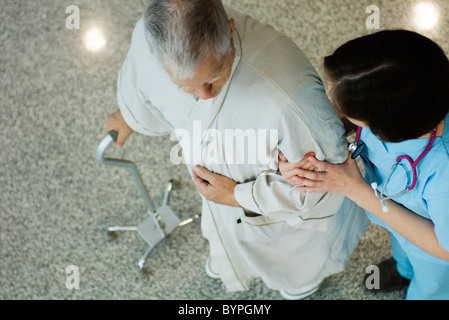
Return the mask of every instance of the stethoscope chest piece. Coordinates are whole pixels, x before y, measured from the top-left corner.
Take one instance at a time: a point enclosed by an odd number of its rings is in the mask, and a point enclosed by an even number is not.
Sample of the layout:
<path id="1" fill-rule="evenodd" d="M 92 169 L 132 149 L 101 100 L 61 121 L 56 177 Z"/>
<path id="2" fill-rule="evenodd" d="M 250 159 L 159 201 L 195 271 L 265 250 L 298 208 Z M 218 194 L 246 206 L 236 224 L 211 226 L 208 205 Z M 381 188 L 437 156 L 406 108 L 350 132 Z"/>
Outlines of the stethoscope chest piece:
<path id="1" fill-rule="evenodd" d="M 352 159 L 356 159 L 364 150 L 366 146 L 364 142 L 362 141 L 361 140 L 362 127 L 358 127 L 357 130 L 356 134 L 356 138 L 354 142 L 349 145 L 348 150 L 353 153 L 352 154 L 351 157 Z"/>
<path id="2" fill-rule="evenodd" d="M 366 146 L 366 144 L 365 143 L 361 141 L 357 142 L 356 141 L 352 143 L 351 143 L 348 148 L 349 151 L 352 152 L 351 158 L 354 159 L 356 159 L 364 150 Z"/>

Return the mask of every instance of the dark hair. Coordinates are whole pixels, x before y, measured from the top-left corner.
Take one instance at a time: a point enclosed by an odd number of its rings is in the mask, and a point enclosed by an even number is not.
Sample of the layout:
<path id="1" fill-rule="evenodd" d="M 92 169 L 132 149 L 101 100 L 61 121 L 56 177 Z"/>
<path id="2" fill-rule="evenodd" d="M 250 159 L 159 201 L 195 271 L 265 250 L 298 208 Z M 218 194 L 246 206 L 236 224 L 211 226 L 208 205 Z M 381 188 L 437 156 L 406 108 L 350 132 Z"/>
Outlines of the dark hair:
<path id="1" fill-rule="evenodd" d="M 449 111 L 449 61 L 444 52 L 435 42 L 417 33 L 403 30 L 389 30 L 367 35 L 348 42 L 336 50 L 334 54 L 325 58 L 324 67 L 331 89 L 329 93 L 335 108 L 340 116 L 352 118 L 366 123 L 369 127 L 381 140 L 389 142 L 399 142 L 420 137 L 432 131 L 445 117 Z"/>

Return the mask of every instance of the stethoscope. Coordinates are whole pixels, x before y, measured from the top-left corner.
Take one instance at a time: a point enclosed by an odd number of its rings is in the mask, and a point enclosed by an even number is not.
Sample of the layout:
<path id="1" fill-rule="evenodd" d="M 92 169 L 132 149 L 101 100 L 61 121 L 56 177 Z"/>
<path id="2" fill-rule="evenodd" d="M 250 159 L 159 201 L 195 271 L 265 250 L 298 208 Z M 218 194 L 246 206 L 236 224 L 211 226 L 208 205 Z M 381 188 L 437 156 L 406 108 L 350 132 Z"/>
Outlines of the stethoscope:
<path id="1" fill-rule="evenodd" d="M 424 150 L 418 158 L 414 161 L 410 156 L 406 155 L 399 156 L 396 160 L 395 164 L 392 167 L 387 177 L 381 192 L 377 192 L 378 184 L 374 182 L 371 185 L 377 198 L 381 201 L 384 212 L 388 212 L 389 208 L 385 205 L 384 201 L 392 199 L 397 197 L 405 193 L 414 189 L 417 183 L 417 172 L 416 167 L 427 154 L 431 148 L 435 140 L 437 132 L 437 127 L 432 132 L 429 142 Z M 408 161 L 412 169 L 413 175 L 413 179 L 411 184 L 402 191 L 394 195 L 390 196 L 385 196 L 384 192 L 387 185 L 395 169 L 399 164 L 403 160 Z M 356 159 L 363 151 L 366 147 L 366 144 L 360 140 L 361 137 L 362 127 L 358 127 L 355 141 L 349 145 L 348 149 L 352 154 L 351 158 Z"/>

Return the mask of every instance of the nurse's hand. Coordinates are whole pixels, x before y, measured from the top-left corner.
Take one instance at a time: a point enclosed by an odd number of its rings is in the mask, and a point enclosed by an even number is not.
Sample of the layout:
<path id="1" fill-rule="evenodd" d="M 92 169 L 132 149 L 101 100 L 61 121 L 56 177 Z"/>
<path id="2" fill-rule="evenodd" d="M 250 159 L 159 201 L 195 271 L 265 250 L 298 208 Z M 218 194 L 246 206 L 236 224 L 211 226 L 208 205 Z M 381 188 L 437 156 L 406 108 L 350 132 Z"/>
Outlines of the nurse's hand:
<path id="1" fill-rule="evenodd" d="M 351 199 L 356 198 L 358 192 L 367 184 L 363 178 L 357 165 L 356 161 L 349 156 L 345 162 L 341 164 L 332 164 L 318 160 L 314 157 L 309 157 L 308 160 L 311 164 L 317 167 L 321 171 L 312 171 L 301 169 L 297 169 L 296 185 L 299 190 L 307 192 L 331 192 L 346 196 Z"/>
<path id="2" fill-rule="evenodd" d="M 236 200 L 234 194 L 234 190 L 237 183 L 233 180 L 224 176 L 217 174 L 213 173 L 205 168 L 200 166 L 196 166 L 192 171 L 193 179 L 194 184 L 196 188 L 206 199 L 215 203 L 235 207 L 241 207 L 239 203 Z"/>
<path id="3" fill-rule="evenodd" d="M 119 108 L 117 111 L 112 114 L 109 118 L 106 123 L 106 131 L 109 132 L 113 130 L 117 131 L 118 135 L 115 146 L 120 149 L 122 148 L 126 140 L 134 131 L 131 127 L 128 126 L 123 117 Z"/>
<path id="4" fill-rule="evenodd" d="M 314 157 L 315 153 L 311 152 L 306 154 L 300 162 L 296 163 L 290 163 L 287 159 L 282 152 L 279 151 L 279 169 L 284 179 L 293 185 L 298 185 L 297 175 L 300 169 L 313 171 L 316 170 L 316 166 L 311 163 L 308 159 L 310 157 Z"/>

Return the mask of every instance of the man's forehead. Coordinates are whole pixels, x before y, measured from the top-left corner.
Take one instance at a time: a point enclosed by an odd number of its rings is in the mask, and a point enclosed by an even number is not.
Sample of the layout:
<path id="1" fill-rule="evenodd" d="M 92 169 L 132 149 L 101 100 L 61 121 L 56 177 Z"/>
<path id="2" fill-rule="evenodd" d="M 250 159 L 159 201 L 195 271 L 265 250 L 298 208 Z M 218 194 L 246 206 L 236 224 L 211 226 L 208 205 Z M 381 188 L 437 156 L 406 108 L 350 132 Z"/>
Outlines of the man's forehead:
<path id="1" fill-rule="evenodd" d="M 184 85 L 202 85 L 209 82 L 217 77 L 222 71 L 225 65 L 224 59 L 218 61 L 215 59 L 210 59 L 202 63 L 195 74 L 191 79 L 182 79 L 184 80 L 174 79 L 176 83 Z"/>

